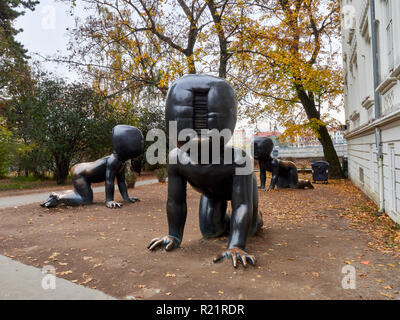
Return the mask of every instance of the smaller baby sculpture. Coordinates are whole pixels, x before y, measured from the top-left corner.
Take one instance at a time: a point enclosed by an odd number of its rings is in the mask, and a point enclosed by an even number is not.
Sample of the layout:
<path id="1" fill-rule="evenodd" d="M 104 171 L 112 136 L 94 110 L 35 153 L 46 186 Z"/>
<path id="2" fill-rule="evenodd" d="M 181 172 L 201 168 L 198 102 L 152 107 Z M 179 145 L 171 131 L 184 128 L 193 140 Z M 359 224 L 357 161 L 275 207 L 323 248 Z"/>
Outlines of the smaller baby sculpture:
<path id="1" fill-rule="evenodd" d="M 271 157 L 271 154 L 274 147 L 274 143 L 270 138 L 262 137 L 254 137 L 253 144 L 254 142 L 254 159 L 259 161 L 260 173 L 260 177 L 261 185 L 257 188 L 261 189 L 265 189 L 266 177 L 266 171 L 271 172 L 272 174 L 271 182 L 268 190 L 273 190 L 277 185 L 277 188 L 283 188 L 304 189 L 306 188 L 315 189 L 309 180 L 299 180 L 298 177 L 297 167 L 293 162 L 280 160 L 276 158 Z"/>
<path id="2" fill-rule="evenodd" d="M 125 180 L 125 162 L 131 160 L 132 169 L 137 172 L 140 171 L 139 164 L 135 159 L 141 155 L 143 151 L 143 136 L 140 130 L 132 126 L 124 125 L 116 125 L 112 131 L 112 141 L 114 152 L 110 155 L 92 162 L 81 163 L 77 164 L 71 168 L 71 173 L 74 190 L 70 190 L 60 194 L 53 192 L 46 201 L 41 204 L 42 207 L 51 208 L 61 204 L 72 206 L 90 204 L 93 202 L 93 191 L 90 184 L 105 181 L 106 205 L 109 208 L 119 208 L 123 204 L 114 201 L 114 183 L 115 177 L 117 178 L 118 188 L 123 198 L 126 202 L 136 202 L 140 199 L 129 197 Z"/>

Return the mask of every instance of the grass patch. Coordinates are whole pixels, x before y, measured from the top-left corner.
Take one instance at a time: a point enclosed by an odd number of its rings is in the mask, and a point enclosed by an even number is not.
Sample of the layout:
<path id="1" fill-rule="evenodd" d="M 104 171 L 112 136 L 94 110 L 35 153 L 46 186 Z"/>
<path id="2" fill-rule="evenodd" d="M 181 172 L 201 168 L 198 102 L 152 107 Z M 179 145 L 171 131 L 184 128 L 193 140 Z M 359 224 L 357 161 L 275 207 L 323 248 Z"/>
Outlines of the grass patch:
<path id="1" fill-rule="evenodd" d="M 0 184 L 0 190 L 6 190 L 23 189 L 29 189 L 33 188 L 37 186 L 37 184 L 25 183 L 21 183 L 15 182 L 17 183 Z"/>
<path id="2" fill-rule="evenodd" d="M 15 190 L 28 189 L 37 188 L 42 186 L 46 186 L 50 183 L 52 183 L 51 179 L 47 178 L 43 178 L 32 175 L 28 175 L 30 176 L 15 176 L 9 177 L 5 179 L 0 180 L 0 191 L 3 190 Z"/>

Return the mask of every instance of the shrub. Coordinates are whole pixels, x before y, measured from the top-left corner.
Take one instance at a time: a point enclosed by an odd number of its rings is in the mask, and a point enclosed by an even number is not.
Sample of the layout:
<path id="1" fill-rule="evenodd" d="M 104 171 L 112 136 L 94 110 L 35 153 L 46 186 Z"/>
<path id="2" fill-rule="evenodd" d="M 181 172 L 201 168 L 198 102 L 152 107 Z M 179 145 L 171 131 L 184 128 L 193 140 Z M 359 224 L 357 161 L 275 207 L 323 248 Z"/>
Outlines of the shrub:
<path id="1" fill-rule="evenodd" d="M 161 168 L 155 170 L 155 173 L 157 177 L 159 182 L 165 182 L 168 174 L 167 173 L 167 169 L 165 167 L 161 167 Z"/>

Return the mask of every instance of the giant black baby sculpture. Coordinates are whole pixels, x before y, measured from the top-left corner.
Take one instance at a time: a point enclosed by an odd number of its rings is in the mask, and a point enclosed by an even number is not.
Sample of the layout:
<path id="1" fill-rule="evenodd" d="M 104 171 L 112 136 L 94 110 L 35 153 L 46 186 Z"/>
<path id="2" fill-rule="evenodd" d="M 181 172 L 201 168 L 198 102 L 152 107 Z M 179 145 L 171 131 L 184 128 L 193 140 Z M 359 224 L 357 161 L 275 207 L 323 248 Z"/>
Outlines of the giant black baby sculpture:
<path id="1" fill-rule="evenodd" d="M 288 188 L 301 189 L 308 188 L 315 189 L 309 180 L 299 180 L 298 177 L 297 167 L 293 162 L 280 160 L 270 156 L 274 147 L 274 143 L 270 138 L 264 137 L 254 137 L 253 144 L 254 142 L 254 158 L 259 161 L 261 186 L 260 184 L 259 189 L 265 189 L 266 177 L 266 171 L 272 172 L 271 182 L 268 190 L 273 190 L 277 185 L 277 188 Z"/>
<path id="2" fill-rule="evenodd" d="M 255 265 L 255 258 L 244 251 L 247 237 L 256 233 L 262 225 L 262 219 L 258 209 L 257 183 L 253 172 L 246 175 L 237 174 L 236 169 L 244 165 L 237 162 L 239 155 L 243 156 L 243 150 L 225 146 L 226 141 L 221 138 L 219 142 L 220 159 L 218 164 L 200 164 L 192 159 L 189 153 L 181 149 L 183 143 L 178 141 L 176 148 L 170 152 L 170 162 L 168 166 L 168 190 L 167 213 L 169 232 L 167 236 L 153 239 L 147 247 L 152 250 L 159 246 L 165 246 L 167 251 L 179 246 L 182 240 L 187 213 L 186 196 L 187 181 L 195 189 L 202 194 L 200 202 L 199 215 L 200 230 L 205 238 L 218 237 L 230 230 L 230 235 L 227 250 L 215 257 L 214 263 L 224 258 L 231 258 L 235 268 L 239 260 L 246 267 L 249 263 Z M 182 129 L 190 128 L 196 131 L 217 129 L 219 131 L 226 129 L 233 131 L 236 123 L 237 103 L 233 88 L 223 79 L 206 75 L 186 75 L 173 83 L 167 95 L 166 108 L 166 121 L 177 121 L 178 134 Z M 224 151 L 231 152 L 233 161 L 227 164 L 224 160 Z M 228 200 L 231 201 L 232 211 L 231 218 L 226 214 Z M 171 164 L 171 158 L 178 155 L 178 160 L 176 164 Z M 199 144 L 210 141 L 202 135 Z M 179 159 L 186 159 L 188 164 L 183 164 Z"/>
<path id="3" fill-rule="evenodd" d="M 130 159 L 132 167 L 135 171 L 140 171 L 136 158 L 142 154 L 143 150 L 143 136 L 140 130 L 132 126 L 124 125 L 118 125 L 113 128 L 112 135 L 112 142 L 114 150 L 112 154 L 92 162 L 84 163 L 80 163 L 72 167 L 71 172 L 74 189 L 60 194 L 52 192 L 49 197 L 41 206 L 49 208 L 54 207 L 61 203 L 72 206 L 77 205 L 91 204 L 93 200 L 93 192 L 90 184 L 93 183 L 105 181 L 106 205 L 109 208 L 119 208 L 122 204 L 114 201 L 114 183 L 115 177 L 117 178 L 118 188 L 124 200 L 128 202 L 134 202 L 140 199 L 129 197 L 125 181 L 125 162 Z"/>

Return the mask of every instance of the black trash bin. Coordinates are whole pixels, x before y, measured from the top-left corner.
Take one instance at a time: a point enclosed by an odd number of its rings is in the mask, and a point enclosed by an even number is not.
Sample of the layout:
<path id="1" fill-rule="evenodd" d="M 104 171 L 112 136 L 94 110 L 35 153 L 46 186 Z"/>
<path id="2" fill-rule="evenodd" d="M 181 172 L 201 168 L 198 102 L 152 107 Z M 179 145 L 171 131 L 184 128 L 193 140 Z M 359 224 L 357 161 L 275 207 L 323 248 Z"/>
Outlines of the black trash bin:
<path id="1" fill-rule="evenodd" d="M 313 183 L 318 182 L 316 181 L 321 181 L 326 184 L 328 183 L 328 175 L 329 163 L 324 161 L 319 161 L 312 163 L 312 169 Z"/>

